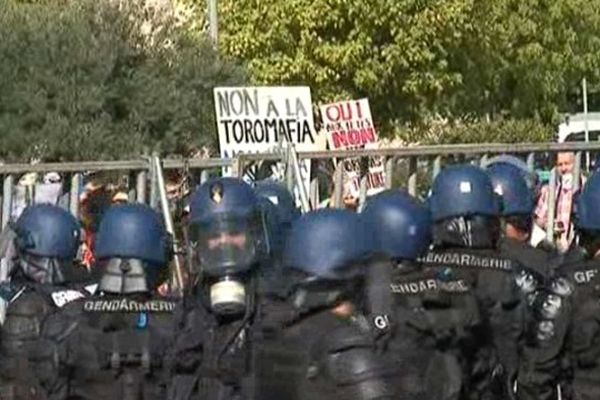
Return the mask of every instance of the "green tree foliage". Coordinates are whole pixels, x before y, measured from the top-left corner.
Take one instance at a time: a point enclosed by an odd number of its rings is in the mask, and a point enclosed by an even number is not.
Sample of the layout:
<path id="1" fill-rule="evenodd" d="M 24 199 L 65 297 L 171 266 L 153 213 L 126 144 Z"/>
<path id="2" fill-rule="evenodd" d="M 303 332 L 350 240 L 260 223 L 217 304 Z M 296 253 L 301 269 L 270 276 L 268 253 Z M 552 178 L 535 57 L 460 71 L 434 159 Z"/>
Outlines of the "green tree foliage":
<path id="1" fill-rule="evenodd" d="M 446 121 L 426 124 L 415 127 L 400 126 L 395 129 L 395 136 L 406 143 L 429 145 L 438 144 L 488 143 L 516 143 L 523 142 L 525 137 L 529 142 L 538 142 L 551 141 L 555 138 L 552 127 L 534 119 L 497 119 L 488 122 L 484 120 L 478 121 L 461 122 L 457 121 L 451 122 Z"/>
<path id="2" fill-rule="evenodd" d="M 220 50 L 234 58 L 246 61 L 253 80 L 266 84 L 306 84 L 311 86 L 316 102 L 369 96 L 374 114 L 384 128 L 408 122 L 415 125 L 442 117 L 467 122 L 481 119 L 532 118 L 541 127 L 555 121 L 558 111 L 572 108 L 573 101 L 579 94 L 580 81 L 585 75 L 590 82 L 599 82 L 600 42 L 600 2 L 581 0 L 501 0 L 487 1 L 465 0 L 220 0 Z M 536 139 L 541 136 L 525 137 L 520 140 Z"/>
<path id="3" fill-rule="evenodd" d="M 572 110 L 580 96 L 580 82 L 584 76 L 591 82 L 600 82 L 598 70 L 600 43 L 600 3 L 580 0 L 500 0 L 489 2 L 474 2 L 469 11 L 469 32 L 452 52 L 453 56 L 451 64 L 463 77 L 464 87 L 458 91 L 455 106 L 456 112 L 508 116 L 515 118 L 534 117 L 550 123 L 560 111 Z"/>
<path id="4" fill-rule="evenodd" d="M 163 153 L 186 153 L 199 146 L 210 145 L 216 140 L 212 92 L 214 85 L 242 84 L 245 79 L 243 71 L 234 64 L 221 62 L 208 42 L 202 36 L 190 34 L 187 25 L 169 7 L 145 5 L 143 1 L 66 1 L 42 4 L 25 4 L 0 0 L 0 122 L 0 157 L 8 161 L 28 161 L 31 157 L 54 160 L 109 159 L 139 156 L 143 151 L 157 150 Z"/>
<path id="5" fill-rule="evenodd" d="M 381 133 L 415 143 L 439 143 L 549 140 L 558 110 L 579 111 L 580 81 L 585 75 L 593 92 L 600 82 L 600 2 L 585 0 L 243 0 L 219 0 L 220 53 L 234 63 L 221 61 L 206 41 L 206 0 L 0 0 L 0 158 L 10 161 L 25 161 L 33 157 L 51 160 L 104 159 L 134 157 L 147 150 L 185 154 L 195 147 L 216 144 L 212 90 L 213 86 L 245 84 L 245 73 L 236 63 L 246 63 L 253 84 L 300 84 L 312 87 L 314 103 L 367 96 Z"/>
<path id="6" fill-rule="evenodd" d="M 312 86 L 315 99 L 322 101 L 368 96 L 377 115 L 383 118 L 416 117 L 426 110 L 434 112 L 438 103 L 434 100 L 460 81 L 460 76 L 449 70 L 445 43 L 460 32 L 464 23 L 463 0 L 438 1 L 435 6 L 422 1 L 412 1 L 306 0 L 279 1 L 275 0 L 238 2 L 234 0 L 220 1 L 221 31 L 220 43 L 223 52 L 246 61 L 255 80 L 266 83 L 302 83 Z"/>

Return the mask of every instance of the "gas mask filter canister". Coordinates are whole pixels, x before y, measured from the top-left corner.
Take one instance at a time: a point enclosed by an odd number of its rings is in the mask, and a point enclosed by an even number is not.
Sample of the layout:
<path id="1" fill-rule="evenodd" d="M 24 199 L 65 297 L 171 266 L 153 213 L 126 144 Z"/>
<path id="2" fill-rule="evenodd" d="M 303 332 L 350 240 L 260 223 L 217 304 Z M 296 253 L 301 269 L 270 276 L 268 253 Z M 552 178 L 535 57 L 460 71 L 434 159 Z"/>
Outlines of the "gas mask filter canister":
<path id="1" fill-rule="evenodd" d="M 246 306 L 246 291 L 243 283 L 229 278 L 224 279 L 211 285 L 210 290 L 210 295 L 211 307 L 214 312 L 219 315 L 234 315 L 243 313 Z"/>

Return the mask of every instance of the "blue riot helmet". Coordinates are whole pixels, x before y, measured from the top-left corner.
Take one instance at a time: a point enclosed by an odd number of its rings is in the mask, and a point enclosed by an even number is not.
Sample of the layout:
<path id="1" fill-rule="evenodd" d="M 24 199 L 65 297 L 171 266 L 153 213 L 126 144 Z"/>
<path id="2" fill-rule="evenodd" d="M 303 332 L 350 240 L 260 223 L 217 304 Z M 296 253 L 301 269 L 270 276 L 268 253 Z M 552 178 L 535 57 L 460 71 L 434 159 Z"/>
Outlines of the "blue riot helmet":
<path id="1" fill-rule="evenodd" d="M 291 225 L 292 222 L 300 216 L 300 212 L 296 206 L 292 195 L 285 186 L 272 180 L 264 180 L 255 183 L 255 193 L 260 197 L 266 198 L 270 201 L 277 207 L 279 218 L 283 224 Z"/>
<path id="2" fill-rule="evenodd" d="M 432 239 L 432 221 L 429 209 L 420 201 L 403 190 L 389 190 L 380 193 L 368 199 L 362 211 L 361 216 L 371 227 L 375 239 L 376 249 L 379 254 L 369 266 L 368 295 L 368 301 L 366 305 L 374 319 L 375 326 L 379 329 L 384 329 L 388 327 L 389 319 L 381 316 L 392 315 L 394 307 L 394 301 L 390 286 L 392 274 L 402 271 L 408 271 L 419 265 L 413 262 L 427 251 Z"/>
<path id="3" fill-rule="evenodd" d="M 282 265 L 287 281 L 291 286 L 289 294 L 295 307 L 306 310 L 333 305 L 341 300 L 357 295 L 357 282 L 366 275 L 367 269 L 365 264 L 373 254 L 373 234 L 369 231 L 369 227 L 359 215 L 346 210 L 334 209 L 323 209 L 306 213 L 293 223 L 284 249 Z"/>
<path id="4" fill-rule="evenodd" d="M 406 260 L 415 260 L 426 252 L 431 242 L 432 232 L 432 222 L 429 210 L 423 203 L 403 190 L 389 190 L 369 198 L 362 212 L 362 218 L 372 226 L 371 231 L 375 234 L 376 249 L 387 257 L 397 261 Z"/>
<path id="5" fill-rule="evenodd" d="M 596 172 L 600 170 L 600 154 L 598 154 L 595 158 L 593 164 L 593 168 L 594 172 Z"/>
<path id="6" fill-rule="evenodd" d="M 600 250 L 600 206 L 600 173 L 594 173 L 588 179 L 582 190 L 577 196 L 575 201 L 574 224 L 579 236 L 579 244 L 589 254 L 593 256 Z"/>
<path id="7" fill-rule="evenodd" d="M 276 254 L 282 251 L 286 236 L 291 226 L 292 222 L 300 216 L 300 212 L 295 205 L 294 199 L 292 195 L 285 186 L 272 180 L 264 180 L 255 183 L 255 192 L 261 201 L 265 213 L 268 220 L 270 252 Z M 264 200 L 268 201 L 271 204 L 266 204 Z"/>
<path id="8" fill-rule="evenodd" d="M 533 193 L 527 185 L 521 173 L 514 167 L 508 164 L 503 164 L 497 163 L 486 168 L 490 177 L 494 191 L 500 198 L 500 215 L 504 216 L 517 215 L 531 215 L 535 207 Z"/>
<path id="9" fill-rule="evenodd" d="M 530 191 L 535 194 L 537 190 L 539 183 L 539 179 L 537 174 L 529 169 L 527 163 L 522 160 L 518 157 L 511 155 L 506 154 L 502 154 L 491 158 L 487 160 L 483 167 L 489 170 L 489 168 L 496 165 L 511 166 L 521 174 L 525 181 Z"/>
<path id="10" fill-rule="evenodd" d="M 577 197 L 575 204 L 576 213 L 575 214 L 575 227 L 579 230 L 596 231 L 600 231 L 600 173 L 595 173 L 590 176 Z"/>
<path id="11" fill-rule="evenodd" d="M 64 282 L 64 271 L 71 266 L 76 255 L 80 242 L 80 226 L 76 219 L 68 212 L 59 207 L 48 204 L 38 204 L 27 207 L 12 226 L 16 234 L 15 245 L 18 255 L 18 268 L 15 273 L 21 273 L 27 278 L 39 283 L 56 284 Z"/>
<path id="12" fill-rule="evenodd" d="M 259 259 L 260 252 L 263 248 L 264 234 L 260 213 L 259 200 L 250 186 L 241 180 L 233 178 L 218 178 L 208 181 L 200 186 L 192 199 L 190 209 L 191 213 L 190 220 L 192 239 L 197 242 L 198 250 L 197 255 L 202 272 L 210 276 L 223 276 L 248 271 Z"/>
<path id="13" fill-rule="evenodd" d="M 210 289 L 210 300 L 213 311 L 220 314 L 236 314 L 244 311 L 246 300 L 245 281 L 255 265 L 260 261 L 265 251 L 265 230 L 258 198 L 251 187 L 240 179 L 230 178 L 218 178 L 207 181 L 198 188 L 191 201 L 190 210 L 190 238 L 195 247 L 195 259 Z"/>
<path id="14" fill-rule="evenodd" d="M 475 215 L 481 215 L 494 216 L 498 215 L 498 205 L 489 176 L 481 168 L 467 164 L 451 166 L 444 169 L 438 174 L 433 183 L 429 201 L 433 219 L 437 222 L 452 217 Z"/>
<path id="15" fill-rule="evenodd" d="M 101 291 L 111 293 L 131 293 L 152 291 L 157 285 L 160 273 L 169 261 L 171 250 L 171 240 L 158 213 L 148 206 L 140 204 L 125 204 L 111 206 L 106 212 L 99 226 L 95 244 L 95 255 L 98 263 L 102 268 L 103 272 L 99 287 Z"/>
<path id="16" fill-rule="evenodd" d="M 496 163 L 487 167 L 487 171 L 491 179 L 494 191 L 498 196 L 500 200 L 500 214 L 503 218 L 505 222 L 510 224 L 520 231 L 530 233 L 533 221 L 534 199 L 534 193 L 528 186 L 521 171 L 516 167 L 510 164 L 504 163 Z"/>
<path id="17" fill-rule="evenodd" d="M 486 248 L 495 246 L 500 234 L 499 213 L 499 200 L 494 192 L 490 177 L 483 169 L 469 164 L 446 167 L 438 174 L 433 183 L 431 192 L 428 202 L 434 222 L 434 241 L 436 245 L 455 246 L 474 248 Z"/>

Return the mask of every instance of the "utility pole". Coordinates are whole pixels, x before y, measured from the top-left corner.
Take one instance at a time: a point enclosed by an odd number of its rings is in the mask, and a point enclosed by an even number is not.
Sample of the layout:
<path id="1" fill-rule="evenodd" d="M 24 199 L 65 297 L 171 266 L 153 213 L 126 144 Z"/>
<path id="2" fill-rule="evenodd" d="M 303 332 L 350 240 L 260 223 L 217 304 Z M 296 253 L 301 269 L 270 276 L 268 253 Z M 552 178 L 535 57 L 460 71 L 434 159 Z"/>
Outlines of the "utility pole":
<path id="1" fill-rule="evenodd" d="M 213 46 L 217 51 L 218 47 L 218 0 L 208 0 L 209 27 L 209 34 L 213 44 Z"/>

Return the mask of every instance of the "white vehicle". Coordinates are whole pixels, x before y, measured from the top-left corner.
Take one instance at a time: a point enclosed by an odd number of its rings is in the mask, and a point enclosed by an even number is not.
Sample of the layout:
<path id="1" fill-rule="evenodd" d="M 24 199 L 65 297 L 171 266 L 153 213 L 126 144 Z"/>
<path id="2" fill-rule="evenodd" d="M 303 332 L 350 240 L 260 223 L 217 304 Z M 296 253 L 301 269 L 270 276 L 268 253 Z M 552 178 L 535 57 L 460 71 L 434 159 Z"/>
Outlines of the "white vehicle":
<path id="1" fill-rule="evenodd" d="M 583 142 L 586 140 L 585 133 L 585 113 L 576 113 L 578 114 L 567 115 L 564 117 L 564 121 L 558 127 L 558 135 L 557 139 L 559 143 L 568 142 Z M 590 141 L 598 141 L 600 134 L 600 112 L 589 112 L 587 115 L 589 138 Z"/>

